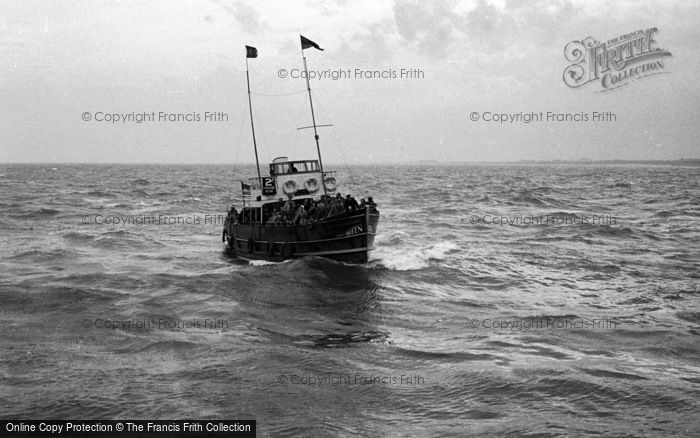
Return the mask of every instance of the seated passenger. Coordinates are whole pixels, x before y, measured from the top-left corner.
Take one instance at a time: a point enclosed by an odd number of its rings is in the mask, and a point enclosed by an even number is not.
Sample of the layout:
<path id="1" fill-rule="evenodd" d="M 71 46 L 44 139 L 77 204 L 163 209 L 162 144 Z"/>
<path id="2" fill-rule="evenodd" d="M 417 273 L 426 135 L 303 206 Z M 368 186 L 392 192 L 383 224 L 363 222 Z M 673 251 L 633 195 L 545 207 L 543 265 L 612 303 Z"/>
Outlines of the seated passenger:
<path id="1" fill-rule="evenodd" d="M 303 205 L 299 205 L 297 209 L 296 213 L 292 221 L 295 224 L 306 224 L 306 223 L 308 216 L 306 211 Z"/>
<path id="2" fill-rule="evenodd" d="M 369 195 L 367 202 L 367 203 L 370 207 L 371 210 L 376 211 L 377 211 L 377 204 L 374 202 L 372 197 L 370 196 Z"/>
<path id="3" fill-rule="evenodd" d="M 268 221 L 267 223 L 270 224 L 278 224 L 282 223 L 282 216 L 279 210 L 275 209 L 274 213 Z"/>
<path id="4" fill-rule="evenodd" d="M 348 194 L 344 202 L 344 207 L 346 211 L 354 211 L 358 206 L 359 205 L 355 199 L 349 194 Z"/>
<path id="5" fill-rule="evenodd" d="M 291 219 L 294 212 L 294 203 L 292 199 L 292 196 L 289 196 L 287 201 L 284 204 L 281 209 L 281 213 L 285 220 L 289 220 Z"/>
<path id="6" fill-rule="evenodd" d="M 325 200 L 325 198 L 318 202 L 317 211 L 315 218 L 316 220 L 320 220 L 324 219 L 328 216 L 329 210 L 329 209 Z"/>
<path id="7" fill-rule="evenodd" d="M 317 220 L 318 208 L 318 202 L 314 201 L 315 202 L 311 203 L 310 207 L 308 210 L 308 218 L 311 220 Z"/>
<path id="8" fill-rule="evenodd" d="M 332 202 L 328 216 L 329 217 L 341 214 L 345 211 L 344 210 L 342 203 L 336 199 Z"/>

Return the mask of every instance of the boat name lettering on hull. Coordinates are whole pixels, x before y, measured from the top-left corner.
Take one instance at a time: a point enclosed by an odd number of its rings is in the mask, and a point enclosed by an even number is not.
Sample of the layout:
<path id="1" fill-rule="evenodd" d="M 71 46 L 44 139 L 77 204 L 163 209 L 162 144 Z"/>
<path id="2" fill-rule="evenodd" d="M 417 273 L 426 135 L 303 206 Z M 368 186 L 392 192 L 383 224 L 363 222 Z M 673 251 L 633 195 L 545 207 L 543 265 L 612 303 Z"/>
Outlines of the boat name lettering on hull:
<path id="1" fill-rule="evenodd" d="M 363 230 L 361 225 L 356 225 L 347 230 L 342 234 L 345 236 L 351 236 L 357 234 L 362 233 Z"/>

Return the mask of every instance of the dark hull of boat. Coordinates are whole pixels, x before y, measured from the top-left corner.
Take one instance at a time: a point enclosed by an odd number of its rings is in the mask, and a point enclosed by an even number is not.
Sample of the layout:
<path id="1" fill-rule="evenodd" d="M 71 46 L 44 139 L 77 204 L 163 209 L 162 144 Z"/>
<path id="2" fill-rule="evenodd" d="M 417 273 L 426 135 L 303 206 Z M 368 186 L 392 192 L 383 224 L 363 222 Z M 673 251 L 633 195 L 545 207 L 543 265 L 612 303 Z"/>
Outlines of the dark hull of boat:
<path id="1" fill-rule="evenodd" d="M 235 223 L 228 219 L 225 224 L 222 239 L 230 250 L 237 256 L 245 259 L 275 261 L 280 261 L 307 256 L 319 256 L 349 263 L 367 263 L 368 254 L 374 247 L 374 241 L 379 215 L 378 211 L 367 208 L 359 211 L 348 212 L 320 221 L 304 225 L 267 225 Z"/>

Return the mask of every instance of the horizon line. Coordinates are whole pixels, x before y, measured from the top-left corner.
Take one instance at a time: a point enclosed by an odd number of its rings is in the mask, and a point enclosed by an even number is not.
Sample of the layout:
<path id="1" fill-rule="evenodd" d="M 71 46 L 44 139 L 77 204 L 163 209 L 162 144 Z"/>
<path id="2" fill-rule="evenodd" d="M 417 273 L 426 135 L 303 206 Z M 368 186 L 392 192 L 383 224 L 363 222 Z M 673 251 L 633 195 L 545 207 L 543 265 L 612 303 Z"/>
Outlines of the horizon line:
<path id="1" fill-rule="evenodd" d="M 673 158 L 671 159 L 530 159 L 487 161 L 451 161 L 425 160 L 403 161 L 386 161 L 343 163 L 327 163 L 326 166 L 376 165 L 413 165 L 417 164 L 436 165 L 481 164 L 524 164 L 529 163 L 560 164 L 564 163 L 581 164 L 610 163 L 663 163 L 696 162 L 700 163 L 700 158 Z M 57 165 L 76 164 L 105 165 L 208 165 L 227 166 L 232 165 L 251 166 L 255 166 L 256 162 L 232 162 L 228 163 L 214 162 L 103 162 L 77 161 L 8 161 L 6 162 L 0 162 L 0 165 L 15 164 L 53 164 Z"/>

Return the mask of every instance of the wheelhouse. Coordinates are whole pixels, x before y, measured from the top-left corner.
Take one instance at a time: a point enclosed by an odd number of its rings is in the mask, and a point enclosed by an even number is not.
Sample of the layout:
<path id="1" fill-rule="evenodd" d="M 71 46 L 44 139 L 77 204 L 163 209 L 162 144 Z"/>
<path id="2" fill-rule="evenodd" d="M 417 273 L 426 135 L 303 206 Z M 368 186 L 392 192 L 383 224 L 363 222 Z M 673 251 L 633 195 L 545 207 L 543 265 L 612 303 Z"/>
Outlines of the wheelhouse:
<path id="1" fill-rule="evenodd" d="M 320 168 L 318 160 L 303 160 L 299 161 L 287 161 L 281 162 L 273 161 L 270 165 L 270 175 L 282 175 L 286 174 L 297 173 L 320 172 Z"/>
<path id="2" fill-rule="evenodd" d="M 336 192 L 335 171 L 326 171 L 322 173 L 318 160 L 290 160 L 286 157 L 278 157 L 269 164 L 269 176 L 263 176 L 259 179 L 251 178 L 246 181 L 241 181 L 242 197 L 245 216 L 249 217 L 250 222 L 263 222 L 268 213 L 261 210 L 263 206 L 273 203 L 278 203 L 280 198 L 286 199 L 291 197 L 296 201 L 316 198 L 325 193 L 332 194 Z M 258 210 L 260 213 L 254 213 L 250 210 Z"/>

